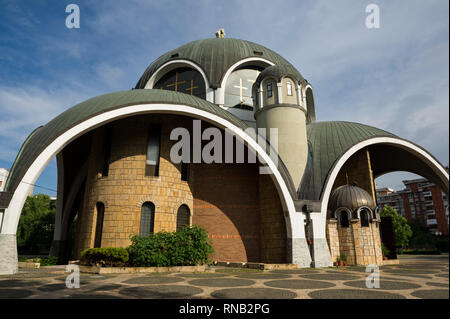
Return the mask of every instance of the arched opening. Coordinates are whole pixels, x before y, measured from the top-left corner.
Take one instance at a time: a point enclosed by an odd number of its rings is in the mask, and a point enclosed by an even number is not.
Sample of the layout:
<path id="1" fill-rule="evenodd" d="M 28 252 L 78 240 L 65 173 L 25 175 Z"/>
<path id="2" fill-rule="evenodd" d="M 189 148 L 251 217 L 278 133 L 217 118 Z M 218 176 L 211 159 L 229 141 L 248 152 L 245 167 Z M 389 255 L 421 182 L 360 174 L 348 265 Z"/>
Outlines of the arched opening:
<path id="1" fill-rule="evenodd" d="M 182 229 L 183 227 L 191 225 L 190 224 L 190 211 L 188 206 L 184 204 L 180 206 L 177 211 L 177 219 L 176 230 L 178 231 Z"/>
<path id="2" fill-rule="evenodd" d="M 140 230 L 140 236 L 149 236 L 149 235 L 154 233 L 155 208 L 155 205 L 151 202 L 146 202 L 142 205 L 141 209 Z"/>
<path id="3" fill-rule="evenodd" d="M 206 91 L 205 82 L 203 77 L 201 73 L 194 69 L 187 67 L 179 67 L 169 71 L 160 77 L 153 86 L 154 89 L 170 90 L 187 94 L 199 97 L 199 98 L 206 99 Z"/>
<path id="4" fill-rule="evenodd" d="M 308 86 L 306 89 L 305 95 L 306 99 L 307 117 L 307 124 L 311 123 L 316 121 L 316 116 L 314 98 L 312 88 Z"/>
<path id="5" fill-rule="evenodd" d="M 246 110 L 252 110 L 254 103 L 252 95 L 252 88 L 253 84 L 264 67 L 253 65 L 249 65 L 240 67 L 232 72 L 229 76 L 225 86 L 224 101 L 224 106 L 240 108 Z"/>
<path id="6" fill-rule="evenodd" d="M 370 211 L 367 209 L 362 209 L 360 212 L 360 217 L 361 227 L 369 227 L 370 219 Z"/>
<path id="7" fill-rule="evenodd" d="M 339 227 L 343 228 L 347 228 L 350 226 L 349 219 L 350 219 L 349 217 L 350 213 L 345 210 L 341 210 L 336 213 L 336 219 L 337 217 Z"/>

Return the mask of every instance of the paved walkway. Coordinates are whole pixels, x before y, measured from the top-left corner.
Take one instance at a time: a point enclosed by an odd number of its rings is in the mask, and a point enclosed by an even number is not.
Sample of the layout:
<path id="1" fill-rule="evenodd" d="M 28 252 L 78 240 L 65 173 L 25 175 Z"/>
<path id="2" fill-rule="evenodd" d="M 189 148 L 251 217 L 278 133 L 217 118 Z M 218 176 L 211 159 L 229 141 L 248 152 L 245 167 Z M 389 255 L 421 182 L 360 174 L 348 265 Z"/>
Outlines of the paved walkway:
<path id="1" fill-rule="evenodd" d="M 449 262 L 448 256 L 418 256 L 401 258 L 400 265 L 380 267 L 380 288 L 367 289 L 365 283 L 366 274 L 365 267 L 353 267 L 268 271 L 218 267 L 210 267 L 206 273 L 185 273 L 98 275 L 81 274 L 80 289 L 68 289 L 65 284 L 66 275 L 63 267 L 45 267 L 35 270 L 22 270 L 16 275 L 0 275 L 0 298 L 152 298 L 173 298 L 192 299 L 213 298 L 288 299 L 292 298 L 305 299 L 327 298 L 338 299 L 348 298 L 367 299 L 431 298 L 436 299 L 449 299 Z"/>

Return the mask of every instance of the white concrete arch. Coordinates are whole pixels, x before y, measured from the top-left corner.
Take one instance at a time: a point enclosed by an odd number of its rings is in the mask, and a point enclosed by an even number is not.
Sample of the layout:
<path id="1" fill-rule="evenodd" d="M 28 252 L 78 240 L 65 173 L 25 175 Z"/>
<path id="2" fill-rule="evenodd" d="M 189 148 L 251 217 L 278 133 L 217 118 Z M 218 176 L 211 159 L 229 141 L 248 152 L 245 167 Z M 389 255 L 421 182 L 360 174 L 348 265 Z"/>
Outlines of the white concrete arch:
<path id="1" fill-rule="evenodd" d="M 175 59 L 177 60 L 172 60 L 165 63 L 158 68 L 153 74 L 150 78 L 145 85 L 144 89 L 152 89 L 157 81 L 165 74 L 170 71 L 180 67 L 188 67 L 194 69 L 199 72 L 202 76 L 204 80 L 206 93 L 206 100 L 214 104 L 214 90 L 210 88 L 210 84 L 205 72 L 202 67 L 195 63 L 189 60 L 183 59 Z"/>
<path id="2" fill-rule="evenodd" d="M 251 62 L 255 62 L 259 64 L 264 64 L 262 65 L 270 66 L 274 65 L 274 63 L 266 59 L 258 57 L 250 57 L 241 60 L 232 65 L 223 76 L 220 87 L 216 89 L 216 99 L 213 103 L 217 104 L 223 107 L 224 106 L 225 96 L 225 87 L 229 77 L 233 71 L 237 69 L 239 67 L 245 64 L 250 64 Z"/>
<path id="3" fill-rule="evenodd" d="M 187 115 L 204 120 L 222 128 L 227 128 L 233 132 L 236 136 L 245 141 L 250 149 L 260 154 L 260 158 L 263 165 L 266 164 L 272 173 L 272 178 L 279 194 L 285 213 L 287 237 L 291 239 L 305 239 L 303 223 L 304 216 L 300 213 L 296 213 L 295 206 L 288 189 L 276 165 L 260 145 L 243 130 L 222 117 L 199 109 L 191 106 L 171 104 L 139 104 L 108 111 L 88 119 L 76 125 L 60 135 L 42 151 L 29 167 L 15 191 L 8 207 L 5 212 L 5 216 L 2 229 L 2 235 L 15 235 L 16 233 L 21 211 L 31 186 L 35 182 L 52 158 L 71 142 L 85 133 L 109 122 L 134 115 L 153 113 L 166 113 Z"/>
<path id="4" fill-rule="evenodd" d="M 411 153 L 415 156 L 419 158 L 431 168 L 437 176 L 446 180 L 448 186 L 449 175 L 439 162 L 438 162 L 427 152 L 410 142 L 398 138 L 390 137 L 376 137 L 361 142 L 355 145 L 345 152 L 339 159 L 328 176 L 321 200 L 321 215 L 324 220 L 326 217 L 327 207 L 333 185 L 340 170 L 350 157 L 358 151 L 371 145 L 380 144 L 386 144 L 396 146 L 405 150 Z"/>

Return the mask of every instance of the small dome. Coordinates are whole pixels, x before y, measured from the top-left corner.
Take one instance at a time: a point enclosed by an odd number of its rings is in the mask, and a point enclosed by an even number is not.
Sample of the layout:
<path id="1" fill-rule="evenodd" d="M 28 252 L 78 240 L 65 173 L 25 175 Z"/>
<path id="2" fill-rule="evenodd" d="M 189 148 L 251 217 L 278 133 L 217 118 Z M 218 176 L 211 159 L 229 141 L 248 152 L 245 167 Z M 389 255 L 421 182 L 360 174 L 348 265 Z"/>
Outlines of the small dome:
<path id="1" fill-rule="evenodd" d="M 278 64 L 280 65 L 275 65 L 265 68 L 259 75 L 256 80 L 254 84 L 258 86 L 262 82 L 264 78 L 272 77 L 280 81 L 283 77 L 288 76 L 300 84 L 304 79 L 298 70 L 295 69 L 292 65 L 288 64 Z"/>
<path id="2" fill-rule="evenodd" d="M 359 208 L 365 206 L 371 209 L 375 209 L 376 206 L 373 199 L 371 195 L 363 189 L 356 186 L 347 185 L 343 185 L 335 189 L 332 194 L 329 201 L 328 207 L 333 213 L 339 208 L 344 207 L 349 209 L 353 212 Z"/>

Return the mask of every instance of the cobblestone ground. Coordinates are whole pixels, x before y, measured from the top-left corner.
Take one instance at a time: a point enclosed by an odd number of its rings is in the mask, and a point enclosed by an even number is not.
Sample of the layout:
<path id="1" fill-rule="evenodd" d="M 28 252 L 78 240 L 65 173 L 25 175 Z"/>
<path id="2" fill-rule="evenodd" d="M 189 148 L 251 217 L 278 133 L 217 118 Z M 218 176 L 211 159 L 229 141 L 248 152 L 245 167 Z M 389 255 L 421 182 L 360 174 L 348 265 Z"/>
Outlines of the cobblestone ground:
<path id="1" fill-rule="evenodd" d="M 99 275 L 81 274 L 80 289 L 68 289 L 65 284 L 64 266 L 46 267 L 35 270 L 22 270 L 14 275 L 0 275 L 0 299 L 15 298 L 81 298 L 85 299 L 96 298 L 171 298 L 194 299 L 211 298 L 288 299 L 292 298 L 303 299 L 327 298 L 336 299 L 354 298 L 359 299 L 420 299 L 424 298 L 441 299 L 449 299 L 449 255 L 442 256 L 408 256 L 400 259 L 400 265 L 380 267 L 380 288 L 367 289 L 365 284 L 367 274 L 364 267 L 353 267 L 268 271 L 260 271 L 244 269 L 212 267 L 203 273 L 178 273 Z"/>

